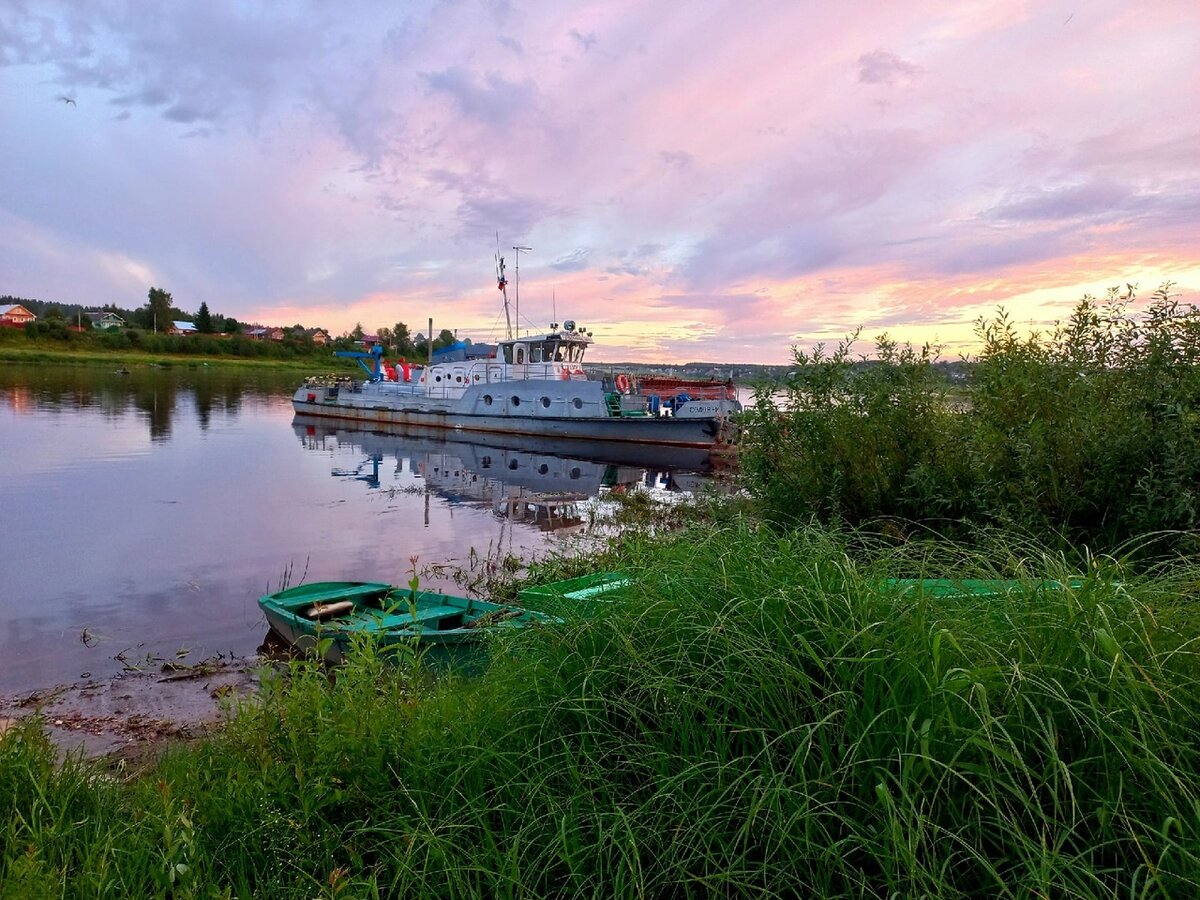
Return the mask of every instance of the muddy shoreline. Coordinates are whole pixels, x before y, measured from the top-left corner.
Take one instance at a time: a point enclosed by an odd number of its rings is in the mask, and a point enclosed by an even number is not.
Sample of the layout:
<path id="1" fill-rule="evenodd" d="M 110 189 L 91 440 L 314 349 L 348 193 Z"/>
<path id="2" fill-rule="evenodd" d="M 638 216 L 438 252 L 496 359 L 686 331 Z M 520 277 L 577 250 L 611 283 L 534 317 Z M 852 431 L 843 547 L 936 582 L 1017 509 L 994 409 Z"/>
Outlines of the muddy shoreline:
<path id="1" fill-rule="evenodd" d="M 89 678 L 17 694 L 0 694 L 0 735 L 29 716 L 41 716 L 44 731 L 64 753 L 80 753 L 86 757 L 140 757 L 176 741 L 198 738 L 222 725 L 235 698 L 252 696 L 258 689 L 260 671 L 271 662 L 258 655 L 244 658 L 221 656 L 192 664 L 164 663 L 157 671 L 127 671 L 105 678 Z"/>

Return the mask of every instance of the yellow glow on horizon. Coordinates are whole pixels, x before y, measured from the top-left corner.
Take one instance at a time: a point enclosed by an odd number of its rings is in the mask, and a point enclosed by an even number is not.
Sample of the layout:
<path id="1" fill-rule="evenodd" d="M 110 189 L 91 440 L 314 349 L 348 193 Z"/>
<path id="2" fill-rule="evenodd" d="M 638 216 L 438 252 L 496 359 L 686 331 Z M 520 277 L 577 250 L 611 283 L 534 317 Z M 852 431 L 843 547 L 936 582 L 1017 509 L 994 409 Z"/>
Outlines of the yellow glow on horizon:
<path id="1" fill-rule="evenodd" d="M 945 359 L 977 352 L 976 321 L 995 317 L 1002 307 L 1022 331 L 1046 331 L 1066 316 L 1086 293 L 1102 299 L 1110 288 L 1130 281 L 1138 285 L 1138 308 L 1162 282 L 1174 282 L 1185 298 L 1200 285 L 1200 261 L 1169 261 L 1154 252 L 1121 257 L 1079 257 L 1041 263 L 981 277 L 966 275 L 917 280 L 893 265 L 852 268 L 763 284 L 727 286 L 720 297 L 667 290 L 647 276 L 598 276 L 590 272 L 571 273 L 554 284 L 559 321 L 570 317 L 595 334 L 594 359 L 639 362 L 679 363 L 700 358 L 724 362 L 787 363 L 793 347 L 832 346 L 861 328 L 856 351 L 869 354 L 881 334 L 901 343 L 940 345 Z M 267 325 L 303 324 L 328 328 L 334 335 L 347 333 L 359 322 L 367 333 L 405 321 L 413 334 L 424 333 L 432 312 L 435 334 L 444 327 L 477 341 L 492 341 L 505 336 L 502 300 L 494 288 L 481 287 L 450 300 L 436 286 L 418 283 L 402 292 L 374 291 L 347 303 L 332 298 L 316 306 L 289 302 L 259 309 L 253 319 Z M 552 312 L 545 284 L 522 289 L 521 332 L 530 333 L 547 329 Z"/>

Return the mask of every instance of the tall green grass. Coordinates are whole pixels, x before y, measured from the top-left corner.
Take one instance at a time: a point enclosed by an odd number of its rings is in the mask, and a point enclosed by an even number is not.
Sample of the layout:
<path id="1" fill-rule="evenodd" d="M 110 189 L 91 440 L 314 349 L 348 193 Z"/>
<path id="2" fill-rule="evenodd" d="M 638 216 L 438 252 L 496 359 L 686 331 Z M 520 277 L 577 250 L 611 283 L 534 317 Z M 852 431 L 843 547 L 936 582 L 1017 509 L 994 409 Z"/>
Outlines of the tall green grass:
<path id="1" fill-rule="evenodd" d="M 1024 543 L 986 554 L 949 546 L 891 549 L 816 528 L 779 532 L 736 521 L 694 529 L 671 539 L 627 542 L 621 560 L 636 586 L 594 613 L 493 646 L 490 669 L 481 678 L 430 681 L 414 667 L 386 665 L 367 649 L 333 675 L 308 662 L 266 681 L 260 700 L 242 709 L 221 737 L 169 754 L 155 770 L 124 783 L 96 777 L 75 761 L 59 768 L 31 733 L 8 736 L 0 747 L 0 872 L 6 897 L 43 884 L 66 896 L 158 896 L 709 897 L 1192 897 L 1200 890 L 1200 673 L 1192 629 L 1200 572 L 1194 565 L 1134 576 L 1112 560 L 1095 560 L 1082 573 Z M 887 578 L 925 576 L 1018 578 L 1023 586 L 1006 597 L 937 598 L 887 587 Z M 1043 581 L 1073 578 L 1077 587 L 1046 591 Z"/>

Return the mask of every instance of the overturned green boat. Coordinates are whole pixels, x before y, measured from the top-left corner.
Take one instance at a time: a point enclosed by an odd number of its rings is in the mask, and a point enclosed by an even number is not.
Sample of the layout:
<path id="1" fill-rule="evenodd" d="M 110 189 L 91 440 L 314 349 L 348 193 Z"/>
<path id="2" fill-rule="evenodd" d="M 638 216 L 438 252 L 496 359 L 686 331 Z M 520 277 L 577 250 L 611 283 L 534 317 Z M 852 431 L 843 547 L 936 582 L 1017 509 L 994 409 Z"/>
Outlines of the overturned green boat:
<path id="1" fill-rule="evenodd" d="M 631 586 L 631 579 L 622 573 L 601 572 L 529 587 L 519 590 L 519 600 L 523 603 L 564 612 L 574 610 L 586 612 L 594 611 L 596 603 L 609 602 L 617 598 L 623 590 Z"/>
<path id="2" fill-rule="evenodd" d="M 515 606 L 373 582 L 316 582 L 262 596 L 258 602 L 273 632 L 302 652 L 317 652 L 330 662 L 340 662 L 359 639 L 372 637 L 382 649 L 414 646 L 427 662 L 437 665 L 476 660 L 491 635 L 559 621 L 552 616 Z"/>
<path id="3" fill-rule="evenodd" d="M 995 579 L 909 578 L 890 578 L 883 581 L 880 586 L 890 593 L 915 594 L 941 598 L 964 597 L 996 597 L 1030 591 L 1037 592 L 1071 590 L 1078 590 L 1083 584 L 1082 578 L 1074 578 L 1064 582 L 1056 580 L 1045 580 L 1031 582 L 1014 579 Z"/>

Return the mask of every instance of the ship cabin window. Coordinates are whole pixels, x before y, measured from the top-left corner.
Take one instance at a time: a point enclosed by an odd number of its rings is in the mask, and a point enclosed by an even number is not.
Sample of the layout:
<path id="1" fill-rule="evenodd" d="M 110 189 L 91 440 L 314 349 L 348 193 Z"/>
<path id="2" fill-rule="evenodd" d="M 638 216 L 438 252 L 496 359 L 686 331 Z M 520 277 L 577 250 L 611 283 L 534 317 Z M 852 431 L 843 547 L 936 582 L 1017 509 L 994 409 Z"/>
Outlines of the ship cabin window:
<path id="1" fill-rule="evenodd" d="M 573 346 L 558 339 L 552 339 L 544 342 L 543 347 L 543 360 L 547 362 L 558 362 L 577 361 L 578 357 L 574 355 Z"/>
<path id="2" fill-rule="evenodd" d="M 509 344 L 502 345 L 504 363 L 511 365 L 513 362 L 513 346 Z"/>
<path id="3" fill-rule="evenodd" d="M 524 345 L 519 345 L 516 349 L 515 363 L 520 366 L 526 362 L 526 349 Z"/>

